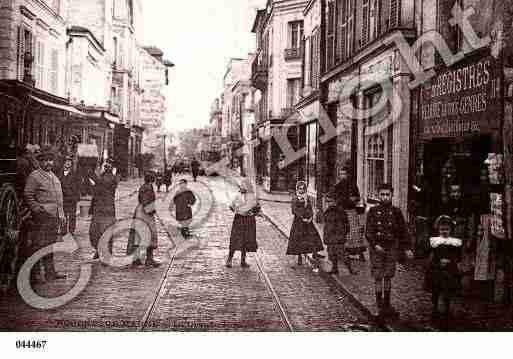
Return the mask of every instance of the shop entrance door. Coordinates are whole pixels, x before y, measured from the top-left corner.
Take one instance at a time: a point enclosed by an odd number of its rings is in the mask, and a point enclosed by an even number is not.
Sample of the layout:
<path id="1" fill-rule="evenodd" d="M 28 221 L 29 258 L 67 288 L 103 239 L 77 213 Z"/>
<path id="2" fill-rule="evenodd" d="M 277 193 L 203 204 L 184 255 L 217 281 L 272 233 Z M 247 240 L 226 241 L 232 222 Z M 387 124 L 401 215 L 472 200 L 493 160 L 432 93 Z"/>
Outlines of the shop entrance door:
<path id="1" fill-rule="evenodd" d="M 486 183 L 482 181 L 482 172 L 487 155 L 491 150 L 491 137 L 486 135 L 465 138 L 435 139 L 425 144 L 424 151 L 424 202 L 422 206 L 422 215 L 427 217 L 432 221 L 442 213 L 443 206 L 448 197 L 449 184 L 457 184 L 461 186 L 463 202 L 467 209 L 477 213 L 481 213 L 486 209 L 481 207 L 489 201 L 482 201 L 486 193 Z"/>

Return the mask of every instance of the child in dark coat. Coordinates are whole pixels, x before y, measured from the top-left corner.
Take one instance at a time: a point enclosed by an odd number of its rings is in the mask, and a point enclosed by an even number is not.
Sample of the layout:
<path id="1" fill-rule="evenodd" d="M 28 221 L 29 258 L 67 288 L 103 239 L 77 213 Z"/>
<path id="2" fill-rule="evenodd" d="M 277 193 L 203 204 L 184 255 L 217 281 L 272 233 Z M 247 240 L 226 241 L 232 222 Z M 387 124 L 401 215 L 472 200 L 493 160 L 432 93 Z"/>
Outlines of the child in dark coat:
<path id="1" fill-rule="evenodd" d="M 181 179 L 179 182 L 179 189 L 177 193 L 174 197 L 170 205 L 171 206 L 170 210 L 172 210 L 173 204 L 176 210 L 176 220 L 180 223 L 181 227 L 181 232 L 184 237 L 190 237 L 189 227 L 192 222 L 192 207 L 196 202 L 196 198 L 191 190 L 188 189 L 187 184 L 187 180 Z"/>
<path id="2" fill-rule="evenodd" d="M 307 195 L 307 187 L 305 181 L 299 181 L 296 186 L 296 196 L 292 199 L 291 208 L 294 219 L 290 232 L 289 241 L 286 253 L 288 255 L 298 255 L 298 265 L 302 265 L 302 255 L 312 253 L 314 259 L 321 259 L 325 257 L 317 253 L 324 249 L 322 241 L 318 232 L 313 223 L 314 212 L 310 201 Z"/>
<path id="3" fill-rule="evenodd" d="M 349 228 L 349 222 L 346 212 L 343 207 L 337 204 L 336 196 L 329 194 L 326 200 L 327 207 L 324 213 L 324 225 L 323 240 L 325 245 L 327 246 L 328 258 L 332 262 L 333 266 L 329 274 L 339 274 L 338 266 L 339 260 L 342 260 L 351 274 L 355 274 L 348 260 L 345 255 L 345 245 Z"/>
<path id="4" fill-rule="evenodd" d="M 448 319 L 451 298 L 453 297 L 458 286 L 459 271 L 458 266 L 462 257 L 462 239 L 451 237 L 451 232 L 455 225 L 451 217 L 442 214 L 435 222 L 435 226 L 440 236 L 430 238 L 431 261 L 426 276 L 430 277 L 432 295 L 433 313 L 433 319 L 437 319 L 439 315 L 439 311 L 438 306 L 440 297 L 442 297 L 444 304 L 444 320 Z"/>

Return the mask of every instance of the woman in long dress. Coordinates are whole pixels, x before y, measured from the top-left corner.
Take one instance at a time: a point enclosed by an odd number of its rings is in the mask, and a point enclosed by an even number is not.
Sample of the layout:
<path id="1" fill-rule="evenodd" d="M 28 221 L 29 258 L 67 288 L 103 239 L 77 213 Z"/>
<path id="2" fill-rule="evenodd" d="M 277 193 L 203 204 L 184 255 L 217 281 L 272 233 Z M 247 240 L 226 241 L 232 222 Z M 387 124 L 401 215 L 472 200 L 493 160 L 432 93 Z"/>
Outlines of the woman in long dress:
<path id="1" fill-rule="evenodd" d="M 154 260 L 154 252 L 157 248 L 158 244 L 158 239 L 156 221 L 155 217 L 156 211 L 155 206 L 156 196 L 153 188 L 153 184 L 155 181 L 155 176 L 151 173 L 145 173 L 144 184 L 140 187 L 138 197 L 138 204 L 134 212 L 133 218 L 142 220 L 147 224 L 151 232 L 151 237 L 149 245 L 146 250 L 146 260 L 145 265 L 148 266 L 159 267 L 160 263 Z M 130 232 L 127 249 L 127 254 L 131 254 L 140 250 L 139 246 L 141 238 L 138 238 L 138 235 L 135 229 L 131 229 Z M 133 263 L 133 266 L 142 265 L 139 256 Z"/>
<path id="2" fill-rule="evenodd" d="M 318 252 L 324 249 L 321 238 L 313 223 L 313 217 L 314 215 L 312 205 L 306 194 L 306 184 L 303 180 L 296 183 L 296 195 L 293 199 L 291 205 L 291 209 L 294 216 L 294 220 L 291 228 L 288 247 L 286 253 L 288 255 L 298 255 L 298 265 L 302 265 L 302 255 L 305 254 L 312 253 L 315 260 L 316 259 L 324 258 Z"/>
<path id="3" fill-rule="evenodd" d="M 235 214 L 230 237 L 229 254 L 226 263 L 226 267 L 231 268 L 233 257 L 236 251 L 241 251 L 241 267 L 249 267 L 246 261 L 246 252 L 256 252 L 258 247 L 256 239 L 256 221 L 255 217 L 259 208 L 253 188 L 249 181 L 246 178 L 239 186 L 239 193 L 232 202 L 230 208 Z"/>
<path id="4" fill-rule="evenodd" d="M 347 235 L 347 240 L 345 247 L 347 254 L 352 255 L 359 255 L 361 260 L 365 260 L 364 254 L 367 246 L 364 234 L 364 223 L 365 221 L 362 208 L 357 207 L 357 204 L 360 200 L 360 195 L 359 190 L 355 183 L 349 178 L 350 169 L 348 165 L 341 167 L 340 174 L 341 181 L 335 186 L 335 194 L 337 198 L 337 205 L 341 207 L 346 212 L 349 222 L 349 232 Z"/>

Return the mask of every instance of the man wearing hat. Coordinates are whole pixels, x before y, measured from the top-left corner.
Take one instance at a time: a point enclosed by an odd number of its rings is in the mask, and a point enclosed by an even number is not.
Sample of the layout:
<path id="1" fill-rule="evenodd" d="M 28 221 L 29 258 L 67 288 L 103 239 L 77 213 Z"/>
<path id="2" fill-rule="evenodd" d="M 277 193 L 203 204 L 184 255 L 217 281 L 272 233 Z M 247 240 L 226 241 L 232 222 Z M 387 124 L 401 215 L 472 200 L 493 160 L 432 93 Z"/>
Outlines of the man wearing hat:
<path id="1" fill-rule="evenodd" d="M 92 214 L 92 218 L 89 232 L 91 244 L 97 251 L 93 259 L 99 259 L 98 247 L 99 241 L 104 232 L 116 221 L 115 202 L 115 193 L 120 179 L 115 175 L 115 169 L 113 168 L 114 160 L 110 158 L 105 161 L 102 174 L 97 175 L 93 175 L 89 180 L 92 186 L 94 186 L 93 193 L 93 198 L 91 203 L 90 214 Z M 112 241 L 109 241 L 109 248 L 112 253 Z"/>
<path id="2" fill-rule="evenodd" d="M 69 233 L 74 234 L 76 227 L 76 218 L 77 204 L 80 199 L 80 180 L 78 174 L 73 169 L 73 157 L 69 155 L 64 159 L 63 169 L 59 176 L 62 186 L 64 206 L 64 210 L 66 221 L 66 232 Z"/>
<path id="3" fill-rule="evenodd" d="M 35 251 L 57 242 L 57 238 L 59 225 L 65 221 L 63 205 L 63 197 L 61 183 L 57 176 L 53 173 L 54 159 L 54 154 L 50 148 L 45 148 L 37 156 L 41 167 L 33 171 L 29 176 L 27 180 L 24 192 L 26 201 L 31 210 L 34 222 L 34 226 L 32 235 L 34 250 Z M 41 260 L 45 280 L 64 278 L 64 276 L 57 274 L 54 266 L 53 255 L 49 254 Z"/>

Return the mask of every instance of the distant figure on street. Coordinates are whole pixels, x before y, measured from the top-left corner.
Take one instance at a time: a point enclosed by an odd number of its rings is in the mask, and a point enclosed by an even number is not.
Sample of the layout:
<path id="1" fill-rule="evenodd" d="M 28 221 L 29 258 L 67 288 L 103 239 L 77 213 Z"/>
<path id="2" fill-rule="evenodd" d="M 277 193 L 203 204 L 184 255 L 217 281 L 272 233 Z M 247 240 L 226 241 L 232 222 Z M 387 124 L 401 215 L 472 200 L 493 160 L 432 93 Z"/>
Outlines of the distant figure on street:
<path id="1" fill-rule="evenodd" d="M 102 173 L 93 175 L 89 180 L 93 188 L 93 198 L 91 204 L 90 213 L 92 217 L 89 233 L 91 244 L 97 251 L 92 260 L 99 259 L 98 247 L 99 241 L 104 232 L 116 221 L 115 200 L 115 193 L 120 179 L 116 175 L 113 166 L 114 161 L 111 159 L 106 159 Z M 112 254 L 112 241 L 109 241 L 109 250 Z"/>
<path id="2" fill-rule="evenodd" d="M 141 219 L 148 225 L 151 231 L 151 239 L 149 245 L 146 250 L 146 260 L 145 265 L 148 266 L 159 267 L 160 263 L 154 260 L 154 252 L 158 246 L 158 236 L 155 216 L 156 212 L 155 206 L 156 196 L 153 188 L 153 184 L 155 181 L 155 177 L 153 173 L 147 172 L 144 177 L 144 184 L 139 189 L 138 200 L 138 204 L 134 212 L 133 218 Z M 140 240 L 137 233 L 134 229 L 131 228 L 128 241 L 127 254 L 129 255 L 135 252 L 140 254 Z M 133 265 L 136 266 L 143 265 L 138 256 Z"/>
<path id="3" fill-rule="evenodd" d="M 339 274 L 338 263 L 342 260 L 351 274 L 355 273 L 352 268 L 349 260 L 345 254 L 345 246 L 347 235 L 349 231 L 349 223 L 346 212 L 341 207 L 337 205 L 337 201 L 334 194 L 329 194 L 327 198 L 327 207 L 324 213 L 324 226 L 323 241 L 327 248 L 329 261 L 330 260 L 333 266 L 329 274 Z"/>
<path id="4" fill-rule="evenodd" d="M 431 286 L 433 310 L 432 315 L 434 321 L 440 318 L 439 305 L 439 300 L 441 296 L 444 303 L 443 319 L 447 326 L 451 300 L 457 290 L 459 277 L 458 274 L 458 267 L 462 254 L 462 239 L 451 237 L 451 232 L 454 227 L 454 223 L 450 216 L 442 215 L 436 219 L 434 226 L 439 236 L 430 238 L 430 265 L 425 275 L 430 278 Z"/>
<path id="5" fill-rule="evenodd" d="M 57 242 L 59 227 L 65 220 L 63 204 L 63 195 L 60 181 L 52 171 L 54 163 L 54 154 L 50 148 L 45 148 L 37 157 L 40 163 L 41 168 L 34 170 L 29 176 L 27 180 L 24 192 L 26 201 L 32 213 L 34 224 L 30 237 L 33 246 L 32 251 L 35 252 Z M 53 253 L 42 258 L 40 263 L 43 270 L 43 280 L 60 279 L 65 277 L 57 273 L 55 269 Z"/>
<path id="6" fill-rule="evenodd" d="M 172 212 L 174 208 L 176 215 L 176 220 L 180 223 L 181 227 L 181 234 L 185 237 L 189 237 L 190 235 L 189 227 L 192 222 L 192 207 L 196 202 L 196 198 L 191 190 L 187 186 L 187 179 L 180 179 L 179 184 L 179 189 L 172 200 L 170 204 L 170 211 Z"/>
<path id="7" fill-rule="evenodd" d="M 313 223 L 313 217 L 314 215 L 312 205 L 306 193 L 307 189 L 306 183 L 303 181 L 298 181 L 296 185 L 296 195 L 292 201 L 291 208 L 294 219 L 290 232 L 288 247 L 286 253 L 288 255 L 298 255 L 298 265 L 302 265 L 302 254 L 313 253 L 313 258 L 318 260 L 325 257 L 317 253 L 324 249 L 320 236 Z"/>
<path id="8" fill-rule="evenodd" d="M 156 182 L 157 192 L 161 192 L 161 190 L 160 189 L 164 182 L 164 176 L 162 172 L 163 171 L 157 171 L 156 175 L 155 184 Z"/>
<path id="9" fill-rule="evenodd" d="M 239 186 L 239 193 L 232 202 L 230 208 L 235 214 L 232 226 L 230 238 L 229 253 L 226 263 L 226 267 L 231 268 L 233 257 L 236 251 L 241 251 L 241 267 L 249 267 L 246 261 L 246 256 L 247 252 L 256 252 L 258 246 L 256 239 L 256 221 L 255 216 L 259 213 L 259 208 L 256 197 L 251 184 L 248 179 L 244 179 Z"/>
<path id="10" fill-rule="evenodd" d="M 163 181 L 166 187 L 166 192 L 169 192 L 169 187 L 171 186 L 172 182 L 173 172 L 171 168 L 167 166 L 165 169 L 164 173 L 164 177 Z"/>
<path id="11" fill-rule="evenodd" d="M 396 263 L 403 251 L 409 259 L 413 258 L 413 254 L 410 248 L 410 240 L 404 217 L 400 209 L 392 205 L 393 187 L 388 184 L 380 184 L 379 191 L 380 204 L 371 208 L 367 216 L 366 235 L 370 249 L 371 269 L 371 273 L 375 281 L 375 287 L 376 303 L 381 317 L 388 316 L 395 316 L 398 314 L 391 305 L 391 282 L 396 270 Z"/>
<path id="12" fill-rule="evenodd" d="M 65 158 L 62 171 L 59 175 L 62 187 L 64 203 L 64 212 L 66 220 L 65 232 L 68 233 L 74 234 L 76 229 L 76 217 L 77 205 L 80 198 L 81 182 L 77 173 L 73 169 L 73 157 L 71 156 Z"/>
<path id="13" fill-rule="evenodd" d="M 196 159 L 194 156 L 191 162 L 191 170 L 194 181 L 195 183 L 197 180 L 197 176 L 198 178 L 200 168 L 200 164 Z"/>

